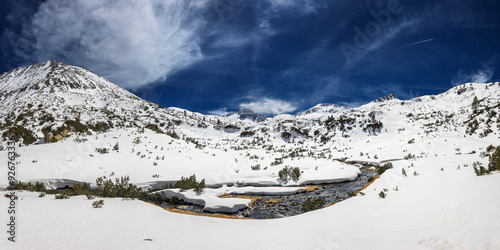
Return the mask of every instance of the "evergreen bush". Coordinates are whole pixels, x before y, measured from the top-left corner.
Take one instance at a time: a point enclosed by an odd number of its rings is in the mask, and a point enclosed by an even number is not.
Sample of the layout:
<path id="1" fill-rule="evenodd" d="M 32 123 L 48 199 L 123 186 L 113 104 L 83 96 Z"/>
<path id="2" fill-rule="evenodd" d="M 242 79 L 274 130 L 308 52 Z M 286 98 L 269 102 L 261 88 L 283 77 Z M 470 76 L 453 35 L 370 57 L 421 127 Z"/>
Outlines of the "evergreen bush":
<path id="1" fill-rule="evenodd" d="M 383 174 L 386 170 L 391 169 L 393 168 L 393 164 L 391 163 L 387 163 L 383 165 L 378 168 L 378 173 L 379 175 Z"/>
<path id="2" fill-rule="evenodd" d="M 149 129 L 159 134 L 163 134 L 163 131 L 155 124 L 149 124 L 144 127 L 148 129 Z"/>
<path id="3" fill-rule="evenodd" d="M 37 182 L 25 182 L 17 181 L 14 181 L 10 182 L 8 187 L 6 188 L 9 190 L 25 190 L 35 192 L 45 192 L 46 190 L 45 186 L 43 183 Z"/>
<path id="4" fill-rule="evenodd" d="M 205 187 L 205 179 L 204 179 L 199 182 L 197 182 L 196 177 L 194 174 L 193 175 L 187 178 L 183 177 L 180 178 L 182 179 L 176 182 L 174 187 L 179 189 L 182 190 L 194 189 L 195 192 L 200 193 L 202 192 Z"/>
<path id="5" fill-rule="evenodd" d="M 21 139 L 23 139 L 23 144 L 28 145 L 32 144 L 32 143 L 36 142 L 33 131 L 30 130 L 18 125 L 15 126 L 10 128 L 2 134 L 2 137 L 7 138 L 14 137 L 14 141 L 18 142 Z"/>
<path id="6" fill-rule="evenodd" d="M 383 199 L 385 199 L 386 195 L 382 190 L 379 194 L 379 197 Z"/>
<path id="7" fill-rule="evenodd" d="M 81 184 L 77 183 L 75 184 L 73 184 L 73 194 L 76 195 L 86 195 L 91 193 L 92 192 L 89 185 L 86 183 Z"/>
<path id="8" fill-rule="evenodd" d="M 477 176 L 481 176 L 483 175 L 490 174 L 490 170 L 489 168 L 487 169 L 484 167 L 483 167 L 482 163 L 478 162 L 473 162 L 473 167 L 475 172 Z"/>
<path id="9" fill-rule="evenodd" d="M 94 149 L 97 150 L 95 151 L 101 154 L 105 154 L 109 153 L 109 149 L 107 148 L 98 148 Z"/>
<path id="10" fill-rule="evenodd" d="M 282 182 L 286 182 L 290 180 L 297 181 L 299 180 L 301 173 L 300 168 L 298 167 L 290 167 L 286 166 L 281 170 L 279 171 L 278 176 L 279 176 L 278 181 Z"/>
<path id="11" fill-rule="evenodd" d="M 488 170 L 491 171 L 500 170 L 500 146 L 497 146 L 494 150 L 492 154 L 489 157 L 489 161 Z"/>
<path id="12" fill-rule="evenodd" d="M 69 130 L 80 133 L 84 133 L 88 132 L 88 127 L 85 125 L 81 123 L 77 120 L 67 120 L 66 119 L 65 124 L 69 129 Z"/>
<path id="13" fill-rule="evenodd" d="M 69 199 L 69 197 L 71 194 L 70 190 L 68 189 L 64 189 L 62 192 L 56 195 L 55 194 L 55 199 Z"/>
<path id="14" fill-rule="evenodd" d="M 93 207 L 96 208 L 102 208 L 102 207 L 104 204 L 104 200 L 97 200 L 96 202 L 95 200 L 92 204 Z"/>

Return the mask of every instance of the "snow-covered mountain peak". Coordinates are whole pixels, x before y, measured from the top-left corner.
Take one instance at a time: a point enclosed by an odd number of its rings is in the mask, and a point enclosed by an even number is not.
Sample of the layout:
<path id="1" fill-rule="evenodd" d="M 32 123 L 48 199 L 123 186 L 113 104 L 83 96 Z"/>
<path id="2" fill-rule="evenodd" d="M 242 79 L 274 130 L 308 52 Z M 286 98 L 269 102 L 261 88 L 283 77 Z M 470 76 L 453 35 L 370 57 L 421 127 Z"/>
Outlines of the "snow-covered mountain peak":
<path id="1" fill-rule="evenodd" d="M 317 119 L 333 114 L 350 110 L 352 110 L 352 107 L 349 107 L 336 104 L 321 103 L 305 111 L 298 114 L 297 117 L 307 119 Z"/>
<path id="2" fill-rule="evenodd" d="M 0 75 L 0 113 L 4 122 L 17 120 L 18 124 L 24 126 L 30 126 L 36 134 L 41 135 L 40 129 L 45 126 L 51 126 L 55 124 L 47 124 L 47 121 L 54 122 L 58 126 L 68 120 L 79 120 L 93 124 L 100 122 L 107 122 L 112 128 L 112 120 L 126 121 L 126 117 L 135 117 L 159 106 L 143 100 L 121 87 L 98 75 L 84 68 L 69 65 L 53 60 L 47 62 L 15 69 Z"/>
<path id="3" fill-rule="evenodd" d="M 138 99 L 136 96 L 126 90 L 102 77 L 84 68 L 69 65 L 54 60 L 50 60 L 44 63 L 18 68 L 0 75 L 0 92 L 2 96 L 0 101 L 5 102 L 9 99 L 18 99 L 24 96 L 35 94 L 40 95 L 49 93 L 53 95 L 57 92 L 63 94 L 75 93 L 86 94 L 89 96 L 104 93 L 112 94 L 118 96 Z"/>
<path id="4" fill-rule="evenodd" d="M 398 98 L 393 94 L 389 94 L 385 96 L 377 99 L 372 102 L 379 103 L 380 103 L 392 100 L 398 100 Z"/>

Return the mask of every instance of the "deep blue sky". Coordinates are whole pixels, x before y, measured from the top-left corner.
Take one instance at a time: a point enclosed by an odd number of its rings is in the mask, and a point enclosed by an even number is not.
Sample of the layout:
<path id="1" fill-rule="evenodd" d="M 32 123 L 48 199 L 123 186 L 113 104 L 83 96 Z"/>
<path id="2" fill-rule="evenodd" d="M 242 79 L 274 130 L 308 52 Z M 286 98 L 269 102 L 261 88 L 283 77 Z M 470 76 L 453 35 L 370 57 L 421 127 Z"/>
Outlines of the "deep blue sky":
<path id="1" fill-rule="evenodd" d="M 124 87 L 143 98 L 166 107 L 175 106 L 199 112 L 220 114 L 245 108 L 268 114 L 293 113 L 307 109 L 319 103 L 333 103 L 345 105 L 360 105 L 393 92 L 401 100 L 427 94 L 437 94 L 461 83 L 500 81 L 500 73 L 496 70 L 500 63 L 500 1 L 451 0 L 429 1 L 270 0 L 146 0 L 142 1 L 52 0 L 5 0 L 0 3 L 1 49 L 0 73 L 17 67 L 53 59 L 89 69 Z"/>

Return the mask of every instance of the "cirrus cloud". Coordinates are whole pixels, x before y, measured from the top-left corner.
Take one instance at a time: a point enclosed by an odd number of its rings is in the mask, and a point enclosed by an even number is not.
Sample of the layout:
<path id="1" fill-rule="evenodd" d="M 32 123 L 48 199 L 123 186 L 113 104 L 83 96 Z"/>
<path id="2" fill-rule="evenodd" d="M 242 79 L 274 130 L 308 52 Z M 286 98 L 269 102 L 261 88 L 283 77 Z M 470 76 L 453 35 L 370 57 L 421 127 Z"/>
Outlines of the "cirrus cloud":
<path id="1" fill-rule="evenodd" d="M 205 23 L 201 14 L 206 7 L 208 0 L 170 0 L 166 1 L 154 0 L 133 1 L 129 0 L 120 1 L 100 0 L 76 0 L 72 1 L 58 0 L 48 0 L 40 5 L 37 11 L 32 17 L 29 25 L 25 25 L 21 35 L 32 41 L 30 46 L 18 49 L 16 53 L 30 63 L 34 63 L 51 59 L 61 60 L 71 64 L 82 66 L 98 72 L 120 85 L 134 89 L 139 88 L 149 83 L 165 80 L 168 76 L 203 59 L 198 35 Z"/>

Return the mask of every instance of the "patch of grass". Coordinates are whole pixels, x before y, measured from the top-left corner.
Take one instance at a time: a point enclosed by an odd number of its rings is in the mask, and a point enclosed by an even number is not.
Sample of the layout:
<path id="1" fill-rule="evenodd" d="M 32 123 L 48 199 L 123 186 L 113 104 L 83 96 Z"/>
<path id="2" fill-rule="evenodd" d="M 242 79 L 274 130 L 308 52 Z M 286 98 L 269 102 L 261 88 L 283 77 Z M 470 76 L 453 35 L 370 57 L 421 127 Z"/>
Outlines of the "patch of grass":
<path id="1" fill-rule="evenodd" d="M 192 215 L 210 217 L 215 218 L 234 219 L 238 219 L 242 220 L 247 219 L 253 219 L 251 218 L 241 218 L 239 217 L 222 214 L 204 214 L 188 211 L 172 208 L 165 208 L 165 210 L 176 213 Z M 154 203 L 153 205 L 155 205 Z"/>
<path id="2" fill-rule="evenodd" d="M 219 198 L 235 198 L 250 199 L 251 201 L 249 205 L 247 206 L 251 208 L 254 202 L 255 202 L 259 201 L 263 199 L 262 197 L 255 197 L 243 195 L 232 195 L 226 194 L 222 196 L 219 196 Z"/>
<path id="3" fill-rule="evenodd" d="M 307 187 L 306 192 L 311 192 L 316 190 L 320 188 L 317 186 L 305 186 L 306 189 Z"/>

